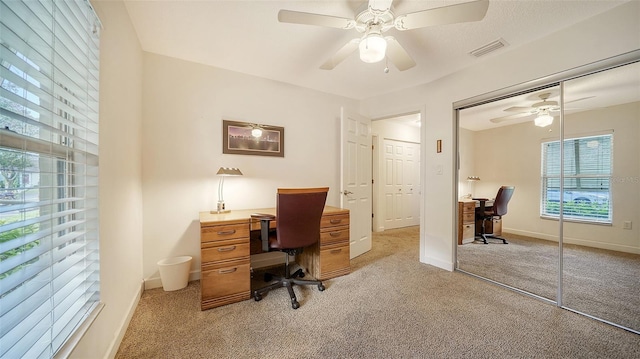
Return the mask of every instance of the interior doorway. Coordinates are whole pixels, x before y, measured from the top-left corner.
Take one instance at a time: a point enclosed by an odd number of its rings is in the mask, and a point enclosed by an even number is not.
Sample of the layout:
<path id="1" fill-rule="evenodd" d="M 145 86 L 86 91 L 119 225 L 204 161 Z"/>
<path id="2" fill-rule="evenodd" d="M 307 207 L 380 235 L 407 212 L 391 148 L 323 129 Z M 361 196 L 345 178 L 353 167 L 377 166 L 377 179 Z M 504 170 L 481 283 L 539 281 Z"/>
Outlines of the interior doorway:
<path id="1" fill-rule="evenodd" d="M 420 180 L 420 131 L 421 117 L 420 112 L 407 114 L 389 117 L 372 121 L 372 139 L 373 143 L 372 170 L 373 185 L 372 189 L 373 209 L 372 231 L 379 232 L 389 229 L 420 225 L 420 197 L 421 193 Z"/>

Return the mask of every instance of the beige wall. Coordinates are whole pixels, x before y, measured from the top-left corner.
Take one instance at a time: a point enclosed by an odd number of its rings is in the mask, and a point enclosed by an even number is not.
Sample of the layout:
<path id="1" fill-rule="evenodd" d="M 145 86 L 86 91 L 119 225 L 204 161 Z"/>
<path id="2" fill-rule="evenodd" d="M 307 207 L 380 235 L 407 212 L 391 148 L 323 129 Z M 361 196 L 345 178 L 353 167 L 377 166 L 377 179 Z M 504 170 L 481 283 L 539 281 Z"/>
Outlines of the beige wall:
<path id="1" fill-rule="evenodd" d="M 143 110 L 143 165 L 144 227 L 143 277 L 148 288 L 160 285 L 156 261 L 169 256 L 188 255 L 193 256 L 192 268 L 193 278 L 199 278 L 200 252 L 198 212 L 216 209 L 218 179 L 215 174 L 220 166 L 239 167 L 244 176 L 226 178 L 224 188 L 224 198 L 228 209 L 266 208 L 275 206 L 275 195 L 277 187 L 330 186 L 330 192 L 327 201 L 328 205 L 340 205 L 340 107 L 356 108 L 356 101 L 286 84 L 149 53 L 144 53 Z M 222 154 L 222 123 L 223 119 L 281 126 L 285 128 L 285 158 Z"/>
<path id="2" fill-rule="evenodd" d="M 71 358 L 98 358 L 114 355 L 141 293 L 143 244 L 142 239 L 141 127 L 142 115 L 141 93 L 142 75 L 142 52 L 124 6 L 121 2 L 105 1 L 92 2 L 103 25 L 100 48 L 100 111 L 99 164 L 100 257 L 101 302 L 106 305 L 72 354 Z"/>
<path id="3" fill-rule="evenodd" d="M 550 75 L 640 48 L 640 2 L 631 1 L 612 10 L 565 29 L 527 45 L 503 54 L 499 52 L 487 56 L 475 65 L 427 84 L 385 95 L 364 100 L 362 106 L 364 113 L 373 118 L 391 117 L 396 114 L 409 112 L 413 109 L 422 109 L 423 122 L 422 135 L 422 177 L 423 181 L 422 234 L 419 259 L 423 262 L 451 270 L 454 266 L 455 228 L 455 196 L 457 184 L 455 180 L 456 154 L 456 128 L 452 108 L 455 102 Z M 442 153 L 435 153 L 435 142 L 442 138 L 444 149 Z"/>
<path id="4" fill-rule="evenodd" d="M 540 218 L 541 168 L 541 144 L 543 140 L 558 139 L 559 127 L 554 128 L 553 132 L 549 132 L 549 128 L 539 128 L 529 122 L 473 133 L 472 151 L 464 151 L 472 157 L 477 175 L 482 179 L 476 186 L 476 194 L 481 197 L 494 198 L 500 185 L 514 185 L 516 190 L 509 206 L 509 212 L 503 219 L 503 230 L 512 233 L 558 241 L 559 225 L 557 221 Z M 640 231 L 638 225 L 629 230 L 623 229 L 623 221 L 631 221 L 636 224 L 640 219 L 640 170 L 638 162 L 640 121 L 640 102 L 593 110 L 565 116 L 565 137 L 571 137 L 596 133 L 613 129 L 613 170 L 612 192 L 613 214 L 613 222 L 612 226 L 564 222 L 564 241 L 608 249 L 640 253 Z M 468 143 L 461 142 L 460 147 L 468 147 Z"/>
<path id="5" fill-rule="evenodd" d="M 476 166 L 474 161 L 475 141 L 475 137 L 474 132 L 466 129 L 460 128 L 459 135 L 459 162 L 458 191 L 459 197 L 466 196 L 471 194 L 475 197 L 479 197 L 477 190 L 479 185 L 475 182 L 466 181 L 469 176 L 477 176 L 482 179 L 476 171 Z"/>
<path id="6" fill-rule="evenodd" d="M 453 269 L 455 133 L 452 112 L 453 102 L 612 56 L 640 47 L 639 3 L 633 2 L 535 43 L 504 54 L 490 55 L 473 67 L 431 83 L 359 102 L 254 77 L 143 53 L 122 2 L 114 0 L 92 0 L 104 27 L 101 42 L 100 208 L 101 224 L 101 297 L 106 306 L 71 356 L 77 358 L 110 357 L 114 355 L 139 297 L 141 280 L 157 277 L 156 261 L 164 257 L 181 254 L 198 255 L 197 212 L 212 209 L 216 198 L 217 180 L 214 175 L 219 166 L 238 166 L 246 175 L 226 182 L 225 198 L 231 209 L 273 205 L 273 194 L 277 186 L 329 185 L 332 189 L 328 203 L 339 205 L 339 106 L 355 108 L 375 119 L 419 110 L 424 118 L 421 132 L 423 171 L 422 233 L 420 260 L 447 269 Z M 285 126 L 286 132 L 286 158 L 221 155 L 221 118 Z M 443 139 L 444 152 L 436 154 L 434 149 L 436 139 Z M 197 270 L 199 262 L 197 257 L 191 268 Z"/>

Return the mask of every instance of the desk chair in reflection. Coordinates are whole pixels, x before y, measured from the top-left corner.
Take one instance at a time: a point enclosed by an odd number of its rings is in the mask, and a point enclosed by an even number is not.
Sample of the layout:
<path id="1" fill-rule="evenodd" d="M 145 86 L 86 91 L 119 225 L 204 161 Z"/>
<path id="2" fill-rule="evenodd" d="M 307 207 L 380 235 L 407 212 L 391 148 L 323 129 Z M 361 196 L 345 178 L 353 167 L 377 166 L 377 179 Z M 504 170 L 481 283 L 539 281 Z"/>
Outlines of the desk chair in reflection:
<path id="1" fill-rule="evenodd" d="M 494 217 L 500 218 L 507 213 L 508 202 L 509 202 L 513 194 L 515 187 L 513 186 L 501 186 L 494 200 L 493 206 L 487 209 L 482 205 L 481 205 L 477 214 L 477 218 L 482 220 L 481 231 L 480 235 L 484 244 L 488 243 L 487 238 L 493 238 L 502 240 L 504 244 L 508 244 L 506 239 L 490 234 L 486 234 L 486 221 L 493 221 Z"/>
<path id="2" fill-rule="evenodd" d="M 293 289 L 293 285 L 316 285 L 319 291 L 326 289 L 320 280 L 304 280 L 299 278 L 304 277 L 304 271 L 299 269 L 291 275 L 290 271 L 289 256 L 302 253 L 303 249 L 316 243 L 320 240 L 320 223 L 329 187 L 322 188 L 284 189 L 278 189 L 277 195 L 276 216 L 256 214 L 251 216 L 261 220 L 261 238 L 263 245 L 263 251 L 282 251 L 285 255 L 285 273 L 283 277 L 272 275 L 266 275 L 265 279 L 274 278 L 276 282 L 254 291 L 254 301 L 260 301 L 263 295 L 273 289 L 286 287 L 290 295 L 292 308 L 296 309 L 300 307 Z M 269 232 L 269 224 L 270 220 L 276 220 L 276 232 Z"/>

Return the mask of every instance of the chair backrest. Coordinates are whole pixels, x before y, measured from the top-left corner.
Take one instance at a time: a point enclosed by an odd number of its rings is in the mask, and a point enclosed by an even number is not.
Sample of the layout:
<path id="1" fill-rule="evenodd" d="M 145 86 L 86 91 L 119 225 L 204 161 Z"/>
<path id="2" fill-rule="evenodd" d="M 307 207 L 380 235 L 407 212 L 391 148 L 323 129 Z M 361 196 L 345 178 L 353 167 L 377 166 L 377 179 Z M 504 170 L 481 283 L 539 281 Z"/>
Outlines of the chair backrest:
<path id="1" fill-rule="evenodd" d="M 277 197 L 276 216 L 277 240 L 280 248 L 287 249 L 293 249 L 307 247 L 319 241 L 320 237 L 320 223 L 325 204 L 329 187 L 323 187 L 321 188 L 278 189 Z"/>
<path id="2" fill-rule="evenodd" d="M 509 202 L 513 194 L 515 187 L 513 186 L 503 186 L 499 189 L 493 204 L 493 211 L 495 216 L 504 216 L 507 212 L 508 202 Z"/>

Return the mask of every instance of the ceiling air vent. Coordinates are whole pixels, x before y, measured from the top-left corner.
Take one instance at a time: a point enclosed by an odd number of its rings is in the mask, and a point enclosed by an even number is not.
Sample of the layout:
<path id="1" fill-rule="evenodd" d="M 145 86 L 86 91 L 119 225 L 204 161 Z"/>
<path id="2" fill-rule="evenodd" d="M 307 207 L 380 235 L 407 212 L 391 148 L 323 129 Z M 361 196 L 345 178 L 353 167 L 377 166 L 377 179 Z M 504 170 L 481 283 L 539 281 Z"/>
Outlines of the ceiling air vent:
<path id="1" fill-rule="evenodd" d="M 470 52 L 470 54 L 476 57 L 480 57 L 504 47 L 508 46 L 508 43 L 503 39 L 501 38 L 481 47 Z"/>

